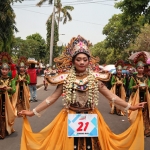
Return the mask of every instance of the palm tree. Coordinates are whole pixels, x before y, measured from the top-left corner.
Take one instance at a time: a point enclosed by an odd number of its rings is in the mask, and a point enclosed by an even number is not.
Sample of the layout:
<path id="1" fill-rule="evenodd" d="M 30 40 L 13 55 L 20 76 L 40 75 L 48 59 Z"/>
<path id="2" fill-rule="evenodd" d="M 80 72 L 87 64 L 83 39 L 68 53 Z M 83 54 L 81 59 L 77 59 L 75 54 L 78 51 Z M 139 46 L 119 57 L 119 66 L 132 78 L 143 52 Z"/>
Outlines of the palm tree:
<path id="1" fill-rule="evenodd" d="M 63 18 L 62 16 L 63 20 L 63 24 L 66 24 L 67 21 L 71 21 L 72 19 L 71 15 L 70 15 L 69 11 L 71 11 L 75 8 L 71 6 L 66 6 L 62 7 L 62 5 L 61 0 L 57 0 L 55 4 L 56 10 L 56 12 L 55 13 L 59 15 L 57 16 L 56 17 L 56 18 L 58 26 L 58 34 L 59 32 L 59 27 L 60 17 L 61 19 L 60 15 L 62 12 L 63 16 Z M 41 0 L 37 5 L 37 6 L 41 6 L 43 3 L 47 1 L 48 0 Z M 49 4 L 52 4 L 53 0 L 49 0 Z M 51 14 L 49 18 L 51 18 L 52 15 Z"/>

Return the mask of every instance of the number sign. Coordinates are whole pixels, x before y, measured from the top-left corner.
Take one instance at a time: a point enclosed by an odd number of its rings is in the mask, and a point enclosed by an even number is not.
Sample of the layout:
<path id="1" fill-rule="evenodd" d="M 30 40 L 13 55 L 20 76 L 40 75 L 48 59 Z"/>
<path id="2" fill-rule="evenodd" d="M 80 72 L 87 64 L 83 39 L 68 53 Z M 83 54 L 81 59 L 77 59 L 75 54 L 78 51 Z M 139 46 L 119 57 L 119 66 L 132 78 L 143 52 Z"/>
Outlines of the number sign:
<path id="1" fill-rule="evenodd" d="M 68 114 L 68 137 L 98 137 L 98 130 L 97 115 L 95 114 Z"/>

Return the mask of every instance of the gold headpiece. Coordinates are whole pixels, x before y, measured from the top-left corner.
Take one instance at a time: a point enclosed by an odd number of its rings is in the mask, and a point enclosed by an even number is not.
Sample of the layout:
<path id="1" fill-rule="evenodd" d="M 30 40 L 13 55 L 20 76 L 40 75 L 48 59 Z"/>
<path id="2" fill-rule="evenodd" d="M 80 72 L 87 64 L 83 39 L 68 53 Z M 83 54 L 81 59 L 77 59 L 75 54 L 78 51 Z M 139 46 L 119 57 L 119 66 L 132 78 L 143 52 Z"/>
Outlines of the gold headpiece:
<path id="1" fill-rule="evenodd" d="M 89 48 L 92 44 L 79 35 L 77 37 L 73 37 L 66 47 L 64 53 L 63 51 L 62 55 L 54 59 L 55 64 L 56 62 L 56 67 L 59 69 L 70 69 L 72 65 L 72 58 L 78 54 L 81 53 L 83 53 L 89 56 L 90 56 L 90 65 L 96 64 L 98 63 L 100 59 L 97 56 L 96 58 L 92 56 L 91 55 Z"/>
<path id="2" fill-rule="evenodd" d="M 9 69 L 11 64 L 12 64 L 12 60 L 10 56 L 7 52 L 1 52 L 0 55 L 0 64 L 2 68 L 6 68 Z"/>
<path id="3" fill-rule="evenodd" d="M 146 63 L 147 59 L 148 59 L 145 53 L 143 52 L 139 53 L 134 59 L 134 63 L 136 67 L 143 67 Z"/>
<path id="4" fill-rule="evenodd" d="M 79 53 L 84 53 L 88 55 L 89 56 L 91 56 L 89 48 L 89 46 L 93 45 L 88 41 L 84 39 L 84 38 L 79 35 L 76 39 L 75 37 L 73 38 L 72 38 L 70 42 L 66 48 L 66 50 L 67 54 L 68 54 L 72 57 L 73 57 Z"/>
<path id="5" fill-rule="evenodd" d="M 23 67 L 25 67 L 27 64 L 27 58 L 23 56 L 19 58 L 18 61 L 18 66 Z"/>
<path id="6" fill-rule="evenodd" d="M 122 60 L 118 60 L 116 64 L 115 65 L 116 69 L 118 70 L 122 70 L 124 66 L 124 61 Z"/>

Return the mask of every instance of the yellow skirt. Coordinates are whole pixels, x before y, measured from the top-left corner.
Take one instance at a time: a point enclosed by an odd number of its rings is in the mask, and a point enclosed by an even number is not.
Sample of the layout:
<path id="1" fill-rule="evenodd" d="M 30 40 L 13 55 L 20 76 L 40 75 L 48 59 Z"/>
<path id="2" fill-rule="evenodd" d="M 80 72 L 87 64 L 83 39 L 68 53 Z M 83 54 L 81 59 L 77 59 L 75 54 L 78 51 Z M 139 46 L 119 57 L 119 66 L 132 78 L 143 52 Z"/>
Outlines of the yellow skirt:
<path id="1" fill-rule="evenodd" d="M 68 137 L 67 136 L 67 121 L 68 123 L 67 116 L 69 114 L 63 109 L 49 125 L 44 128 L 44 129 L 37 133 L 33 133 L 27 118 L 24 118 L 22 134 L 21 143 L 21 150 L 74 150 L 74 138 Z M 95 109 L 90 113 L 97 114 L 98 120 L 98 125 L 99 129 L 98 133 L 99 133 L 98 139 L 102 150 L 144 150 L 144 137 L 143 122 L 142 113 L 140 110 L 137 117 L 135 121 L 127 130 L 122 133 L 118 135 L 117 135 L 113 133 L 105 122 L 102 116 L 98 110 L 96 109 Z M 76 112 L 70 111 L 68 112 L 72 114 Z"/>

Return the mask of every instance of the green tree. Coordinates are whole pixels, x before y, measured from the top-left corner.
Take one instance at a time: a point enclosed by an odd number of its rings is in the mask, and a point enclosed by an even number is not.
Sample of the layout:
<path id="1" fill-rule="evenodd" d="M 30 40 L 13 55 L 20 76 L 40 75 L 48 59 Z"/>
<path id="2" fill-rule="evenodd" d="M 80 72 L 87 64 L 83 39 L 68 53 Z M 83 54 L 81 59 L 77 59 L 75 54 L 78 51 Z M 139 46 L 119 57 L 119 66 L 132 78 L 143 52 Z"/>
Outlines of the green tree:
<path id="1" fill-rule="evenodd" d="M 15 23 L 15 14 L 13 9 L 12 8 L 11 4 L 13 4 L 15 2 L 20 2 L 23 0 L 0 0 L 0 51 L 3 51 L 11 53 L 11 44 L 13 40 L 13 35 L 15 30 L 16 33 L 18 31 L 15 25 L 16 21 Z"/>
<path id="2" fill-rule="evenodd" d="M 36 34 L 33 34 L 29 36 L 26 37 L 26 43 L 27 41 L 29 46 L 30 46 L 32 53 L 31 51 L 32 57 L 33 57 L 37 59 L 37 60 L 41 59 L 42 60 L 45 58 L 46 54 L 46 43 L 45 41 L 39 33 L 34 33 Z"/>
<path id="3" fill-rule="evenodd" d="M 116 4 L 116 8 L 122 9 L 121 10 L 123 15 L 122 16 L 122 20 L 124 25 L 130 24 L 134 24 L 133 23 L 138 21 L 140 16 L 142 16 L 142 22 L 140 22 L 144 25 L 146 23 L 150 23 L 150 6 L 149 4 L 150 0 L 134 0 L 136 1 L 130 0 L 123 0 L 117 3 Z"/>
<path id="4" fill-rule="evenodd" d="M 106 36 L 106 42 L 105 44 L 107 48 L 113 48 L 114 50 L 118 50 L 117 49 L 121 51 L 127 48 L 130 44 L 130 43 L 134 41 L 134 40 L 137 36 L 140 31 L 141 26 L 140 25 L 138 22 L 135 22 L 135 23 L 131 25 L 126 25 L 125 28 L 122 24 L 122 19 L 121 21 L 122 14 L 117 14 L 119 15 L 113 15 L 111 19 L 109 19 L 109 23 L 103 28 L 103 34 L 107 35 Z"/>

